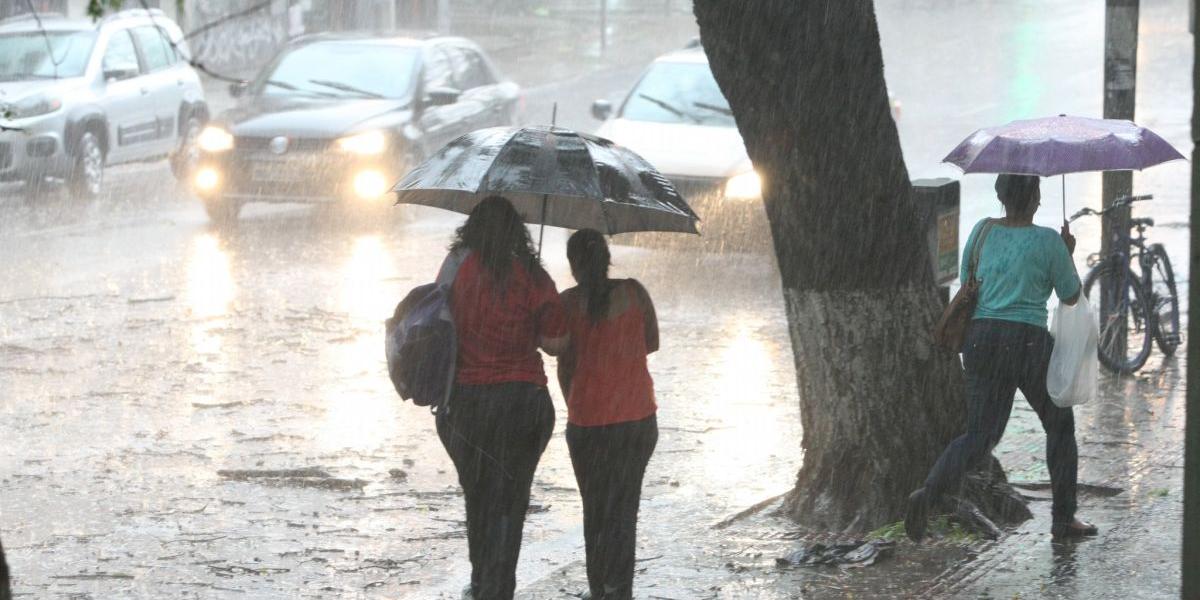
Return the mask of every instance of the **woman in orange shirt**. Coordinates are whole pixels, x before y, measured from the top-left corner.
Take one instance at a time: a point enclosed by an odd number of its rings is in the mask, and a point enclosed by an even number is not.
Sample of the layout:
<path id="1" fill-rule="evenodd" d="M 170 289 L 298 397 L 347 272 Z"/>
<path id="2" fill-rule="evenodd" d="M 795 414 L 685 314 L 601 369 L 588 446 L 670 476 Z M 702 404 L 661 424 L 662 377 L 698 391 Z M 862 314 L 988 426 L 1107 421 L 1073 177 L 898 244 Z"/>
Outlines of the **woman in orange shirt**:
<path id="1" fill-rule="evenodd" d="M 589 592 L 583 597 L 595 600 L 630 600 L 635 561 L 636 525 L 643 475 L 658 438 L 654 392 L 646 357 L 660 346 L 654 305 L 644 287 L 634 279 L 616 280 L 607 278 L 611 255 L 601 233 L 585 228 L 572 235 L 566 248 L 572 273 L 579 285 L 561 293 L 571 341 L 568 351 L 559 359 L 558 374 L 568 407 L 566 438 L 583 503 L 586 558 Z"/>

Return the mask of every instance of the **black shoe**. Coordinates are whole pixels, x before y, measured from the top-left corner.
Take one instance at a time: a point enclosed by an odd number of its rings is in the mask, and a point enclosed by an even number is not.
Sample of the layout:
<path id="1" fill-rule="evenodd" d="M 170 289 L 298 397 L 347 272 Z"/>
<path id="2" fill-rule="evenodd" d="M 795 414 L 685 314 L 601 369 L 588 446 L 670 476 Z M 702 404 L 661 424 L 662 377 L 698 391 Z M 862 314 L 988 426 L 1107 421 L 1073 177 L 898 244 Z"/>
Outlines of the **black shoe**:
<path id="1" fill-rule="evenodd" d="M 908 497 L 908 507 L 905 519 L 905 528 L 907 536 L 914 541 L 919 542 L 924 538 L 928 519 L 929 501 L 924 488 L 919 488 Z"/>
<path id="2" fill-rule="evenodd" d="M 1098 535 L 1098 529 L 1095 525 L 1076 519 L 1071 522 L 1063 523 L 1054 523 L 1051 530 L 1052 536 L 1055 540 L 1064 539 L 1074 539 Z"/>

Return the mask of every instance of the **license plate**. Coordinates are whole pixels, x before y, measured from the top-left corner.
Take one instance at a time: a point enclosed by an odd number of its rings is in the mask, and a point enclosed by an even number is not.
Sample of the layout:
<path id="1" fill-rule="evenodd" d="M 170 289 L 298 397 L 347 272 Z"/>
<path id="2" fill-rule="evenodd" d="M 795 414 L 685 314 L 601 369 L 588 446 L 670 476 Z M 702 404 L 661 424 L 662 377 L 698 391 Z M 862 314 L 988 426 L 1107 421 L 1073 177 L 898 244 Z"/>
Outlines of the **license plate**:
<path id="1" fill-rule="evenodd" d="M 266 181 L 270 182 L 291 181 L 297 180 L 306 170 L 299 165 L 287 162 L 260 162 L 254 163 L 251 167 L 251 178 L 255 181 Z"/>

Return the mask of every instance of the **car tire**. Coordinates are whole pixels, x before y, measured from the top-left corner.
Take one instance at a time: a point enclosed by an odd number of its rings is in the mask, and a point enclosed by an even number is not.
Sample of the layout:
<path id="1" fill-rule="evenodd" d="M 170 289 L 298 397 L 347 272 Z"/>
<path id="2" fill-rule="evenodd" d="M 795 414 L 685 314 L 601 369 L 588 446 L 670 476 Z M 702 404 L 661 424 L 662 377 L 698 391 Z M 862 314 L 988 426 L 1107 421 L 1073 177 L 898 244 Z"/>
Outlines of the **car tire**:
<path id="1" fill-rule="evenodd" d="M 219 195 L 209 198 L 203 199 L 203 206 L 211 222 L 218 226 L 228 226 L 236 223 L 241 209 L 241 203 Z"/>
<path id="2" fill-rule="evenodd" d="M 84 131 L 75 145 L 74 163 L 71 172 L 68 177 L 68 188 L 72 197 L 81 200 L 90 200 L 96 198 L 100 193 L 103 181 L 105 156 L 103 149 L 97 136 L 91 131 Z"/>
<path id="3" fill-rule="evenodd" d="M 194 172 L 199 160 L 199 150 L 195 142 L 198 137 L 203 126 L 200 119 L 191 114 L 187 119 L 183 128 L 179 146 L 176 151 L 171 157 L 170 162 L 172 173 L 178 182 L 187 183 Z"/>

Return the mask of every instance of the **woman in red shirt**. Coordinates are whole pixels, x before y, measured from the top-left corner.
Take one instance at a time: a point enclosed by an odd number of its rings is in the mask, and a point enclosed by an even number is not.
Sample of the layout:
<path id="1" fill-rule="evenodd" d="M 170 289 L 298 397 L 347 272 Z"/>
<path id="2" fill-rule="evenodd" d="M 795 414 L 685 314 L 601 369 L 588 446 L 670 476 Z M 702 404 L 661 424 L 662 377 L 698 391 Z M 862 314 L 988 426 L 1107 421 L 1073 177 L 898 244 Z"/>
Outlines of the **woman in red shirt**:
<path id="1" fill-rule="evenodd" d="M 586 561 L 589 591 L 584 597 L 596 600 L 630 600 L 635 561 L 636 525 L 643 475 L 658 438 L 653 384 L 645 358 L 660 346 L 654 305 L 644 287 L 634 279 L 616 280 L 607 278 L 611 255 L 601 233 L 587 229 L 575 233 L 568 241 L 567 252 L 573 276 L 579 285 L 563 292 L 562 297 L 570 332 L 570 346 L 558 362 L 560 384 L 566 396 L 568 415 L 566 438 L 583 502 Z"/>
<path id="2" fill-rule="evenodd" d="M 555 355 L 566 347 L 566 329 L 562 307 L 553 281 L 540 265 L 524 222 L 508 200 L 495 195 L 480 201 L 458 232 L 450 251 L 466 254 L 453 283 L 450 304 L 458 339 L 456 381 L 447 410 L 440 411 L 435 419 L 439 436 L 456 467 L 465 498 L 472 576 L 463 597 L 475 600 L 511 600 L 515 587 L 515 572 L 534 471 L 552 433 L 555 417 L 538 348 Z"/>

